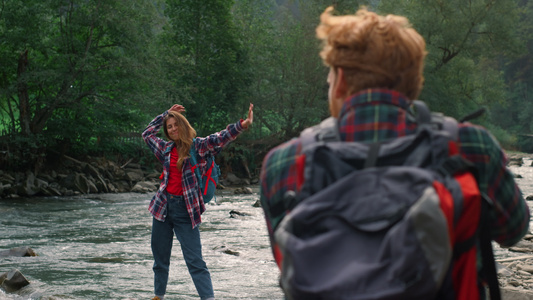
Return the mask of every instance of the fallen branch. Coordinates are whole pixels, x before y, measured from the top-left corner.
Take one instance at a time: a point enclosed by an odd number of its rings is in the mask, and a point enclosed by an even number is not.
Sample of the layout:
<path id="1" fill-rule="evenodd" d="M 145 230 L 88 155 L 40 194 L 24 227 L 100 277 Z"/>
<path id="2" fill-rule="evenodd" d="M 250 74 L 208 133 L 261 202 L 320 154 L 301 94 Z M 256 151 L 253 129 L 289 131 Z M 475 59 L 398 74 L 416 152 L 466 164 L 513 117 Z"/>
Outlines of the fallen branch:
<path id="1" fill-rule="evenodd" d="M 120 167 L 122 169 L 130 163 L 133 159 L 134 158 L 132 158 L 128 160 L 125 164 Z"/>
<path id="2" fill-rule="evenodd" d="M 507 262 L 519 260 L 528 259 L 532 258 L 533 260 L 533 255 L 524 255 L 526 256 L 510 257 L 512 258 L 498 259 L 495 261 L 499 262 Z"/>

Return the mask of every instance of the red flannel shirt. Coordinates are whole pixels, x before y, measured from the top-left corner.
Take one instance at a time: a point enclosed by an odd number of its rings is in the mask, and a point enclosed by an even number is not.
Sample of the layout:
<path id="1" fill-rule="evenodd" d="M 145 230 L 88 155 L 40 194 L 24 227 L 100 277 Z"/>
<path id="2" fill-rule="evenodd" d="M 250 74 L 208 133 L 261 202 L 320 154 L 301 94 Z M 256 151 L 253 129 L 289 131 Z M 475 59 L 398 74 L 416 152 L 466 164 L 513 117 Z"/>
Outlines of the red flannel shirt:
<path id="1" fill-rule="evenodd" d="M 171 151 L 176 144 L 172 141 L 166 141 L 156 136 L 163 124 L 164 118 L 169 112 L 166 111 L 152 120 L 142 134 L 143 139 L 148 145 L 151 150 L 163 165 L 163 178 L 158 190 L 150 202 L 149 209 L 154 218 L 160 221 L 164 221 L 166 216 L 167 202 L 167 195 L 166 190 L 168 183 L 170 164 Z M 201 192 L 189 158 L 184 160 L 182 167 L 182 181 L 183 195 L 186 202 L 187 209 L 190 216 L 193 228 L 197 226 L 201 223 L 201 214 L 206 210 Z M 196 138 L 191 147 L 195 147 L 197 152 L 201 158 L 211 155 L 217 154 L 240 134 L 244 131 L 242 120 L 236 123 L 228 125 L 226 129 L 203 138 Z M 197 162 L 200 164 L 201 171 L 204 172 L 206 167 L 206 162 L 204 158 Z"/>
<path id="2" fill-rule="evenodd" d="M 506 168 L 507 158 L 497 142 L 488 131 L 481 127 L 468 123 L 459 125 L 459 150 L 461 154 L 478 168 L 480 176 L 480 191 L 488 196 L 493 200 L 495 208 L 492 217 L 492 238 L 503 246 L 509 246 L 518 242 L 527 232 L 529 225 L 529 209 L 517 185 L 511 172 Z M 399 137 L 415 133 L 417 126 L 414 120 L 408 118 L 409 101 L 400 93 L 389 90 L 369 89 L 358 93 L 346 99 L 342 108 L 338 119 L 339 131 L 341 140 L 371 143 Z M 282 201 L 286 191 L 298 191 L 297 173 L 303 171 L 298 168 L 297 160 L 302 157 L 301 143 L 299 138 L 295 138 L 271 150 L 264 159 L 261 173 L 260 200 L 264 210 L 273 253 L 278 265 L 281 266 L 282 257 L 274 238 L 274 231 L 285 215 L 272 216 L 268 208 Z"/>

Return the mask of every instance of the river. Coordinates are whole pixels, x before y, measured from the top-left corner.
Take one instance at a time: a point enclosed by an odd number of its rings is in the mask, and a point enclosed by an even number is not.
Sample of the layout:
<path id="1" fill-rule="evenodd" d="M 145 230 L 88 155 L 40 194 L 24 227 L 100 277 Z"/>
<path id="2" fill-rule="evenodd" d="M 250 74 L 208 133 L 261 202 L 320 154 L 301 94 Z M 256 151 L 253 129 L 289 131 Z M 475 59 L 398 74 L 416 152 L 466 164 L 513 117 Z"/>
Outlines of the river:
<path id="1" fill-rule="evenodd" d="M 23 246 L 29 246 L 37 252 L 38 257 L 13 257 L 0 259 L 0 274 L 17 267 L 32 283 L 23 289 L 20 294 L 5 294 L 0 289 L 0 299 L 37 299 L 45 300 L 60 299 L 151 299 L 153 278 L 150 242 L 151 218 L 147 210 L 151 194 L 97 194 L 68 197 L 0 200 L 0 250 Z M 211 273 L 217 299 L 283 299 L 278 284 L 278 270 L 272 258 L 262 210 L 252 206 L 258 199 L 257 190 L 255 186 L 253 195 L 233 195 L 231 189 L 217 191 L 217 204 L 210 204 L 204 214 L 201 229 L 204 256 Z M 179 243 L 175 241 L 168 288 L 166 299 L 198 299 L 193 285 L 182 258 Z M 533 174 L 532 159 L 526 158 L 522 167 L 510 167 L 513 172 L 522 176 L 516 180 L 525 196 L 533 195 Z M 521 255 L 495 245 L 496 258 Z M 237 211 L 243 214 L 231 216 L 230 211 Z"/>
<path id="2" fill-rule="evenodd" d="M 151 299 L 153 295 L 153 260 L 150 247 L 151 218 L 147 209 L 152 194 L 94 194 L 71 197 L 37 198 L 10 200 L 0 200 L 0 251 L 27 245 L 36 251 L 38 257 L 15 257 L 0 259 L 0 274 L 14 268 L 19 269 L 31 283 L 17 294 L 5 294 L 0 289 L 0 299 Z M 271 253 L 262 210 L 252 206 L 258 200 L 257 187 L 253 195 L 233 195 L 230 190 L 217 191 L 217 204 L 209 204 L 207 210 L 203 215 L 201 230 L 204 257 L 210 270 L 217 299 L 283 299 L 278 283 L 278 270 Z M 199 299 L 182 257 L 179 243 L 175 240 L 166 299 Z M 231 216 L 230 211 L 237 211 L 243 214 Z"/>

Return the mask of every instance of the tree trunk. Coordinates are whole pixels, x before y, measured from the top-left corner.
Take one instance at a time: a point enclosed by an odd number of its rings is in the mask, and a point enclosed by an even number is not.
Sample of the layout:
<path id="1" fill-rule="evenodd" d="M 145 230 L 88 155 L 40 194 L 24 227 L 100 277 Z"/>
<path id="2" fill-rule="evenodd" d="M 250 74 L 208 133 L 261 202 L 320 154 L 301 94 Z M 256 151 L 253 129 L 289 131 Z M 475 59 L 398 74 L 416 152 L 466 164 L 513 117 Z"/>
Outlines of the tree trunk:
<path id="1" fill-rule="evenodd" d="M 18 63 L 18 68 L 17 72 L 18 82 L 17 87 L 18 91 L 19 105 L 20 117 L 19 117 L 21 129 L 21 133 L 26 136 L 31 135 L 31 128 L 30 123 L 31 117 L 29 104 L 28 87 L 26 83 L 24 76 L 27 70 L 29 64 L 28 57 L 28 50 L 21 53 Z"/>

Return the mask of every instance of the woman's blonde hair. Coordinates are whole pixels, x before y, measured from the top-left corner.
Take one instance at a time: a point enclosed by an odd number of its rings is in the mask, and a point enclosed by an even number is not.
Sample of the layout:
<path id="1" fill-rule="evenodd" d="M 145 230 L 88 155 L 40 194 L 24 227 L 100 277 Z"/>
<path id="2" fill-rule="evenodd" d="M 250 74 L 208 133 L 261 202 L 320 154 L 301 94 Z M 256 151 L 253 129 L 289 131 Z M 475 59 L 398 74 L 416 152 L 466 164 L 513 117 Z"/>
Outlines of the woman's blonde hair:
<path id="1" fill-rule="evenodd" d="M 170 141 L 171 139 L 168 133 L 167 125 L 167 121 L 172 118 L 176 119 L 176 124 L 178 127 L 179 134 L 178 135 L 178 140 L 174 140 L 177 149 L 178 155 L 178 163 L 177 161 L 178 168 L 181 168 L 184 159 L 190 156 L 189 153 L 193 140 L 196 136 L 196 131 L 190 124 L 186 118 L 181 113 L 174 111 L 169 111 L 167 116 L 164 119 L 163 126 L 165 135 Z"/>
<path id="2" fill-rule="evenodd" d="M 412 100 L 418 98 L 424 82 L 423 72 L 424 64 L 424 59 L 427 53 L 425 49 L 425 42 L 422 36 L 412 28 L 407 18 L 393 15 L 380 16 L 363 8 L 357 11 L 356 15 L 332 16 L 333 7 L 328 7 L 320 16 L 321 23 L 316 29 L 317 37 L 323 41 L 323 47 L 320 55 L 326 65 L 334 69 L 339 68 L 343 69 L 349 93 L 352 94 L 368 88 L 387 88 L 403 93 L 407 98 Z"/>

